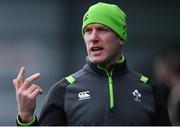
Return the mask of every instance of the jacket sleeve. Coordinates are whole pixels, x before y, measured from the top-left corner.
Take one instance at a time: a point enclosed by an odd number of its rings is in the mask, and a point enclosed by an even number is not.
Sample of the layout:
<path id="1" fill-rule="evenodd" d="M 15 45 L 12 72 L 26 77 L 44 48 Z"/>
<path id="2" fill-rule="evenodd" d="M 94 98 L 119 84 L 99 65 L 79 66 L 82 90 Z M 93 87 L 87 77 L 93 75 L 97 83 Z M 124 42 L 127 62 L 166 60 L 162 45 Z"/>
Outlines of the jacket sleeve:
<path id="1" fill-rule="evenodd" d="M 66 115 L 64 109 L 65 92 L 66 88 L 68 84 L 68 83 L 65 79 L 59 82 L 54 85 L 53 86 L 50 90 L 48 94 L 44 104 L 39 118 L 38 125 L 46 126 L 51 125 L 67 125 Z"/>
<path id="2" fill-rule="evenodd" d="M 38 124 L 37 122 L 37 118 L 34 114 L 33 116 L 33 119 L 31 121 L 27 122 L 22 122 L 22 121 L 19 115 L 17 115 L 16 121 L 16 125 L 19 126 L 34 126 Z"/>
<path id="3" fill-rule="evenodd" d="M 171 122 L 169 116 L 168 110 L 167 109 L 167 105 L 166 105 L 161 91 L 159 87 L 158 86 L 153 84 L 152 86 L 153 88 L 154 99 L 155 113 L 153 119 L 152 125 L 167 126 L 171 126 Z"/>

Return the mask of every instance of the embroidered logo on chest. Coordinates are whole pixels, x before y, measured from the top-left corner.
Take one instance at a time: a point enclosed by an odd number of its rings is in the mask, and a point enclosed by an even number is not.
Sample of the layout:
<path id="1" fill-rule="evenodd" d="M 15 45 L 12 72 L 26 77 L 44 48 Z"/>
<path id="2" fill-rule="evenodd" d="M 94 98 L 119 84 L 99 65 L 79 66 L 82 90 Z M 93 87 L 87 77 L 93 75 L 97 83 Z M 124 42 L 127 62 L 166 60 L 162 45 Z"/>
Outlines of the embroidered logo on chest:
<path id="1" fill-rule="evenodd" d="M 141 95 L 136 88 L 132 93 L 135 98 L 134 99 L 135 101 L 140 102 L 141 102 Z"/>
<path id="2" fill-rule="evenodd" d="M 91 98 L 90 93 L 89 91 L 82 91 L 84 92 L 80 92 L 79 91 L 78 96 L 79 99 L 77 100 L 81 100 L 90 99 Z"/>

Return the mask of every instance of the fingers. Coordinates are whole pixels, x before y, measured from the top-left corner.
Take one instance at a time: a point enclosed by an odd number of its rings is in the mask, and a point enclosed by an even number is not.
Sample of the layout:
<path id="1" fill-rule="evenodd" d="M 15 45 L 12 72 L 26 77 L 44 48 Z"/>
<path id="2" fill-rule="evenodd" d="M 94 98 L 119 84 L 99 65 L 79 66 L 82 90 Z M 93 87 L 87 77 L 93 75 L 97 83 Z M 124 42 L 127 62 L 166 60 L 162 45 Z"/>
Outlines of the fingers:
<path id="1" fill-rule="evenodd" d="M 40 77 L 40 73 L 37 73 L 29 77 L 25 80 L 23 85 L 22 88 L 22 89 L 26 89 L 30 87 L 32 84 L 32 82 L 36 80 Z"/>
<path id="2" fill-rule="evenodd" d="M 13 80 L 14 88 L 15 86 L 16 91 L 23 85 L 25 72 L 25 68 L 23 67 L 21 67 L 20 71 L 16 79 Z"/>
<path id="3" fill-rule="evenodd" d="M 29 98 L 34 99 L 35 99 L 38 94 L 42 94 L 43 92 L 43 91 L 38 85 L 34 84 L 32 84 L 29 88 L 25 90 L 25 92 L 28 96 L 29 94 Z"/>
<path id="4" fill-rule="evenodd" d="M 38 89 L 42 94 L 43 90 L 38 86 L 39 85 L 33 84 L 28 88 L 30 89 L 27 89 L 29 94 L 31 94 L 36 90 Z"/>
<path id="5" fill-rule="evenodd" d="M 23 90 L 28 88 L 33 84 L 31 83 L 40 77 L 40 73 L 37 73 L 29 77 L 24 81 L 24 76 L 26 71 L 24 67 L 21 67 L 20 71 L 16 79 L 13 80 L 14 88 L 15 86 L 16 91 L 20 89 Z"/>
<path id="6" fill-rule="evenodd" d="M 37 85 L 36 84 L 32 84 L 29 88 L 25 89 L 21 89 L 21 88 L 18 90 L 16 95 L 18 100 L 19 100 L 19 104 L 21 105 L 25 104 L 23 105 L 28 105 L 24 103 L 26 103 L 35 104 L 35 100 L 37 95 L 40 94 L 42 94 L 43 90 Z"/>
<path id="7" fill-rule="evenodd" d="M 24 67 L 21 67 L 20 71 L 17 77 L 18 78 L 16 78 L 18 83 L 23 83 L 24 82 L 24 78 L 25 72 L 26 71 Z"/>
<path id="8" fill-rule="evenodd" d="M 14 79 L 13 82 L 16 92 L 19 88 L 19 87 L 16 81 L 16 79 Z"/>
<path id="9" fill-rule="evenodd" d="M 42 89 L 35 89 L 32 93 L 31 95 L 34 99 L 38 94 L 42 94 L 43 90 L 42 92 Z"/>

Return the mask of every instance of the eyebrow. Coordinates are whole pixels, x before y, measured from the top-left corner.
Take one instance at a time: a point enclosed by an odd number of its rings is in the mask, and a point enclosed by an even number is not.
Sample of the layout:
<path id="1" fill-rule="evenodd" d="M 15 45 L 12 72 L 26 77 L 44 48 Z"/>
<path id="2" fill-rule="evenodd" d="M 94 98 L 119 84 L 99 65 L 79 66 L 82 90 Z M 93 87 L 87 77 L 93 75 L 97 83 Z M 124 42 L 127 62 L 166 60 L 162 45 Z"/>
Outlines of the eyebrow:
<path id="1" fill-rule="evenodd" d="M 108 26 L 102 25 L 100 26 L 96 26 L 96 28 L 100 28 L 109 29 L 111 28 L 106 27 Z M 92 27 L 88 26 L 84 28 L 84 30 L 88 29 L 92 29 L 90 28 Z"/>

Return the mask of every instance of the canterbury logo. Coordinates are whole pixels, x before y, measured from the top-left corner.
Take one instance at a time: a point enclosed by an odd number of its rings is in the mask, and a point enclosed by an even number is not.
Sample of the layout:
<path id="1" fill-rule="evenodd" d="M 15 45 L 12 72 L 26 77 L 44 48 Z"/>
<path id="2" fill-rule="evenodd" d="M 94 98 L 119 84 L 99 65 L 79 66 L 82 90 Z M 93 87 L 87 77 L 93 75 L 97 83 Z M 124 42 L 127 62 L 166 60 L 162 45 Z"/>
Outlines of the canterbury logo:
<path id="1" fill-rule="evenodd" d="M 78 100 L 90 99 L 91 97 L 90 96 L 90 92 L 88 91 L 83 91 L 85 92 L 80 92 L 78 95 L 79 99 Z"/>

